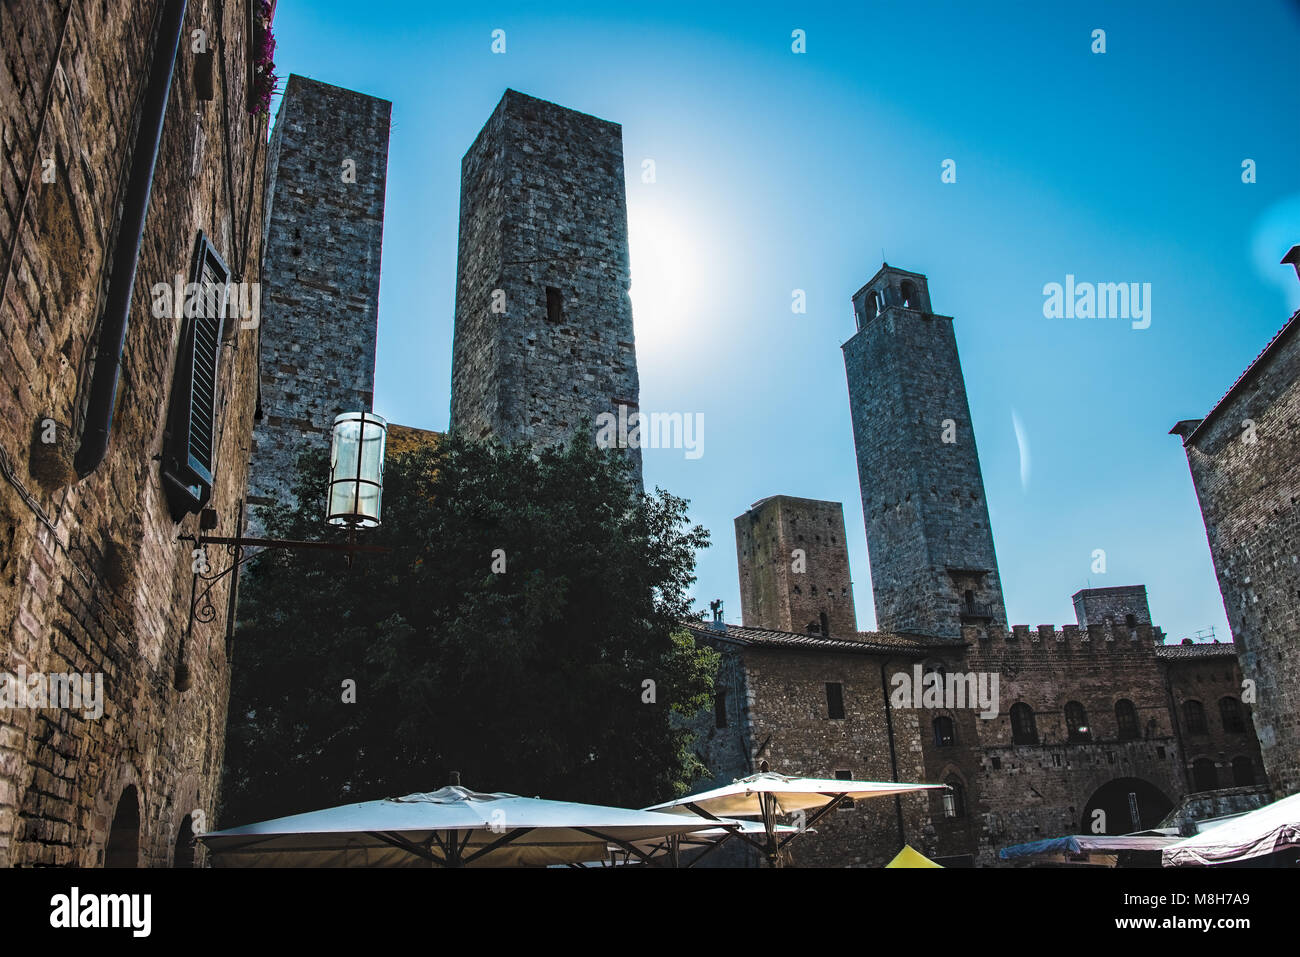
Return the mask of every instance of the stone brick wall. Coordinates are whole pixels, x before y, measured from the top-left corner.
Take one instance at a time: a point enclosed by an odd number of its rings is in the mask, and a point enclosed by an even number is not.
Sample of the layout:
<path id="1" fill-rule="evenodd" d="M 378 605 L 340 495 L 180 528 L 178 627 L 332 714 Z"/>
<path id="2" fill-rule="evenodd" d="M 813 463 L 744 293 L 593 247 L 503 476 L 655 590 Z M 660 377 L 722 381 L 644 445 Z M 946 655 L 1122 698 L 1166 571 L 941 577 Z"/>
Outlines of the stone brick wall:
<path id="1" fill-rule="evenodd" d="M 328 448 L 333 420 L 340 412 L 372 410 L 381 258 L 391 106 L 390 102 L 291 74 L 280 107 L 270 146 L 261 326 L 263 416 L 254 429 L 248 501 L 248 534 L 261 534 L 255 506 L 289 499 L 298 456 L 309 447 Z"/>
<path id="2" fill-rule="evenodd" d="M 841 503 L 811 500 L 782 495 L 764 499 L 735 520 L 743 622 L 747 626 L 804 633 L 814 624 L 821 631 L 823 614 L 830 635 L 853 636 L 857 631 Z M 802 571 L 797 571 L 793 552 L 803 550 Z"/>
<path id="3" fill-rule="evenodd" d="M 718 638 L 702 626 L 691 630 L 696 638 L 723 653 L 718 685 L 728 690 L 728 728 L 716 729 L 713 710 L 697 716 L 697 749 L 712 772 L 710 777 L 692 784 L 692 791 L 707 790 L 755 772 L 764 760 L 772 771 L 784 774 L 833 778 L 846 771 L 856 780 L 921 782 L 925 780 L 917 714 L 889 710 L 881 685 L 881 666 L 892 672 L 920 657 L 921 652 L 895 659 L 883 652 L 753 647 Z M 898 816 L 893 798 L 859 801 L 856 807 L 831 812 L 790 845 L 790 863 L 796 866 L 884 866 L 901 848 Z M 935 801 L 926 794 L 901 795 L 905 840 L 924 853 L 936 853 L 926 829 Z M 830 718 L 826 684 L 841 685 L 844 717 Z M 755 856 L 732 853 L 722 859 L 730 863 L 759 863 Z M 894 750 L 891 759 L 890 723 Z"/>
<path id="4" fill-rule="evenodd" d="M 877 622 L 882 630 L 957 637 L 963 618 L 978 614 L 983 620 L 1006 625 L 1005 611 L 977 450 L 951 318 L 931 314 L 926 277 L 885 266 L 853 299 L 859 330 L 843 347 L 868 540 Z"/>
<path id="5" fill-rule="evenodd" d="M 81 480 L 69 471 L 70 454 L 79 441 L 82 398 L 94 364 L 102 300 L 161 2 L 74 3 L 21 0 L 0 5 L 0 94 L 6 162 L 0 170 L 0 246 L 8 263 L 0 312 L 0 451 L 0 672 L 102 674 L 105 713 L 97 719 L 71 708 L 0 708 L 0 865 L 95 865 L 103 862 L 111 823 L 124 802 L 138 807 L 138 846 L 127 845 L 124 859 L 150 865 L 169 865 L 187 818 L 200 811 L 213 828 L 228 695 L 225 583 L 211 593 L 216 620 L 196 627 L 183 653 L 191 683 L 185 692 L 174 685 L 192 584 L 190 548 L 175 538 L 198 531 L 195 515 L 173 523 L 163 495 L 158 462 L 181 323 L 152 315 L 150 287 L 189 273 L 199 230 L 207 234 L 239 279 L 258 280 L 265 121 L 247 117 L 248 7 L 239 0 L 190 0 L 182 36 L 203 28 L 215 43 L 214 100 L 197 100 L 191 45 L 183 41 L 176 63 L 135 286 L 108 456 Z M 242 329 L 225 340 L 220 353 L 215 480 L 211 502 L 219 519 L 216 534 L 233 534 L 246 479 L 248 447 L 256 398 L 257 339 Z M 41 443 L 42 422 L 56 421 L 57 443 Z"/>
<path id="6" fill-rule="evenodd" d="M 1104 833 L 1120 834 L 1136 830 L 1127 811 L 1127 793 L 1138 793 L 1142 827 L 1154 826 L 1187 792 L 1183 758 L 1173 722 L 1170 699 L 1152 627 L 1144 624 L 1131 631 L 1096 625 L 1083 629 L 1068 624 L 1062 628 L 1016 626 L 1012 629 L 965 627 L 962 636 L 971 644 L 960 667 L 969 671 L 998 673 L 1001 705 L 997 719 L 973 721 L 975 755 L 979 765 L 975 802 L 980 821 L 977 850 L 980 864 L 995 864 L 1001 846 L 1068 834 L 1093 832 L 1093 810 L 1100 806 L 1107 812 Z M 1016 744 L 1012 736 L 1011 708 L 1021 702 L 1033 710 L 1038 743 Z M 1078 702 L 1085 709 L 1088 734 L 1085 740 L 1071 740 L 1064 713 L 1068 702 Z M 1124 699 L 1132 703 L 1136 715 L 1137 739 L 1123 739 L 1116 706 Z"/>
<path id="7" fill-rule="evenodd" d="M 1182 436 L 1228 618 L 1245 677 L 1255 683 L 1254 719 L 1271 785 L 1279 797 L 1300 791 L 1300 615 L 1300 458 L 1296 451 L 1300 424 L 1300 317 L 1297 313 L 1204 421 L 1181 422 L 1174 430 Z"/>
<path id="8" fill-rule="evenodd" d="M 1191 792 L 1213 789 L 1258 786 L 1266 783 L 1259 743 L 1252 717 L 1252 705 L 1242 702 L 1242 674 L 1233 644 L 1204 643 L 1157 647 L 1157 655 L 1163 663 L 1172 700 L 1172 714 L 1185 762 L 1186 779 Z M 1209 762 L 1213 769 L 1208 789 L 1196 778 L 1197 762 Z M 1190 724 L 1188 705 L 1198 706 L 1203 719 Z"/>
<path id="9" fill-rule="evenodd" d="M 508 90 L 463 159 L 451 413 L 451 426 L 477 438 L 494 436 L 506 442 L 524 441 L 539 446 L 566 442 L 587 421 L 627 405 L 629 415 L 638 410 L 639 390 L 629 289 L 630 279 L 621 126 Z M 639 469 L 640 449 L 629 452 Z"/>

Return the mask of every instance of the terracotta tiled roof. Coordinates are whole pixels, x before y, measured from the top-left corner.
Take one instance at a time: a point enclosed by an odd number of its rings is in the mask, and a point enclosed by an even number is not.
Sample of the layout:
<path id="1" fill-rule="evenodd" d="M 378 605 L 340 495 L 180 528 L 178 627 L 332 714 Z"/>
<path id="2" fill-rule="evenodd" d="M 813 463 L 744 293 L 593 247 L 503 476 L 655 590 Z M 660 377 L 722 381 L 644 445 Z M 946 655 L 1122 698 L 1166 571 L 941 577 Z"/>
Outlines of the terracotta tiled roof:
<path id="1" fill-rule="evenodd" d="M 880 632 L 859 632 L 853 637 L 826 636 L 747 627 L 727 623 L 725 632 L 711 627 L 710 623 L 696 620 L 682 622 L 693 633 L 750 647 L 845 653 L 882 654 L 912 654 L 921 658 L 934 649 L 964 646 L 962 642 L 931 637 Z"/>
<path id="2" fill-rule="evenodd" d="M 1227 657 L 1236 655 L 1235 644 L 1228 642 L 1203 642 L 1190 644 L 1159 645 L 1155 650 L 1158 657 L 1175 659 L 1211 657 Z"/>

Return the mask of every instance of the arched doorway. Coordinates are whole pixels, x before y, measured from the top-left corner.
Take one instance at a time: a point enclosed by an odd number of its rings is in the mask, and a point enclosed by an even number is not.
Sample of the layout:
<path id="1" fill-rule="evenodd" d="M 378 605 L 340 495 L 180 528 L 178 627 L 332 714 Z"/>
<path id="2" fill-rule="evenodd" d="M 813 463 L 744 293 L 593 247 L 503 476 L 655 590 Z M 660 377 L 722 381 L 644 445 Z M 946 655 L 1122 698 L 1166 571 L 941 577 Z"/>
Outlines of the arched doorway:
<path id="1" fill-rule="evenodd" d="M 178 868 L 193 868 L 195 851 L 194 840 L 194 833 L 192 827 L 192 819 L 190 815 L 186 815 L 182 821 L 179 828 L 174 850 L 173 867 Z"/>
<path id="2" fill-rule="evenodd" d="M 1129 777 L 1112 780 L 1094 792 L 1084 809 L 1080 833 L 1087 834 L 1097 833 L 1114 835 L 1130 833 L 1155 827 L 1173 808 L 1173 803 L 1157 787 L 1142 779 Z M 1096 815 L 1099 810 L 1104 815 Z"/>
<path id="3" fill-rule="evenodd" d="M 109 868 L 134 868 L 139 866 L 139 838 L 140 822 L 139 799 L 137 788 L 133 785 L 125 788 L 119 798 L 105 847 L 104 867 Z"/>

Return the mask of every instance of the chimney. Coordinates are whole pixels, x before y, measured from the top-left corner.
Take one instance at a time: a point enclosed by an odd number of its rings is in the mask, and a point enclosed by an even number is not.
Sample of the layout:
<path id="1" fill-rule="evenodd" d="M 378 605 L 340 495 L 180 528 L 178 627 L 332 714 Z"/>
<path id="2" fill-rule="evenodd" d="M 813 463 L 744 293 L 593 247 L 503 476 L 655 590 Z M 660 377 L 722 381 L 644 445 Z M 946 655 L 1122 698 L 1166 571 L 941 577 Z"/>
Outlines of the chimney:
<path id="1" fill-rule="evenodd" d="M 712 620 L 709 624 L 710 629 L 718 632 L 727 633 L 727 627 L 723 617 L 723 602 L 720 598 L 710 602 L 710 608 L 713 612 L 713 616 Z"/>

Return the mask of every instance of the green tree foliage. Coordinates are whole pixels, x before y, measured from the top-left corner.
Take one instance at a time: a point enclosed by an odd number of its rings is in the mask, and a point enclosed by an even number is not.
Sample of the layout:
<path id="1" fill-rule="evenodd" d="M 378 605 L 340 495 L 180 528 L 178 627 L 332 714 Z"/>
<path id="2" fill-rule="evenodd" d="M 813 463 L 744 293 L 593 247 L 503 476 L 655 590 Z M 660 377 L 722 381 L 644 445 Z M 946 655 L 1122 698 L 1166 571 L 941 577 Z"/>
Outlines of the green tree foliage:
<path id="1" fill-rule="evenodd" d="M 708 545 L 708 532 L 688 522 L 685 500 L 659 490 L 646 495 L 622 454 L 581 444 L 539 453 L 451 437 L 390 459 L 386 469 L 382 527 L 358 533 L 360 541 L 392 548 L 385 554 L 360 554 L 351 565 L 337 552 L 279 551 L 255 559 L 243 583 L 234 658 L 222 819 L 225 826 L 354 801 L 436 789 L 457 769 L 469 788 L 638 807 L 679 794 L 703 771 L 683 721 L 710 704 L 718 655 L 695 644 L 678 623 L 688 615 L 695 551 Z M 325 456 L 303 455 L 295 490 L 300 506 L 263 509 L 269 536 L 301 540 L 341 538 L 324 530 Z M 355 682 L 355 703 L 346 703 L 348 681 Z"/>

